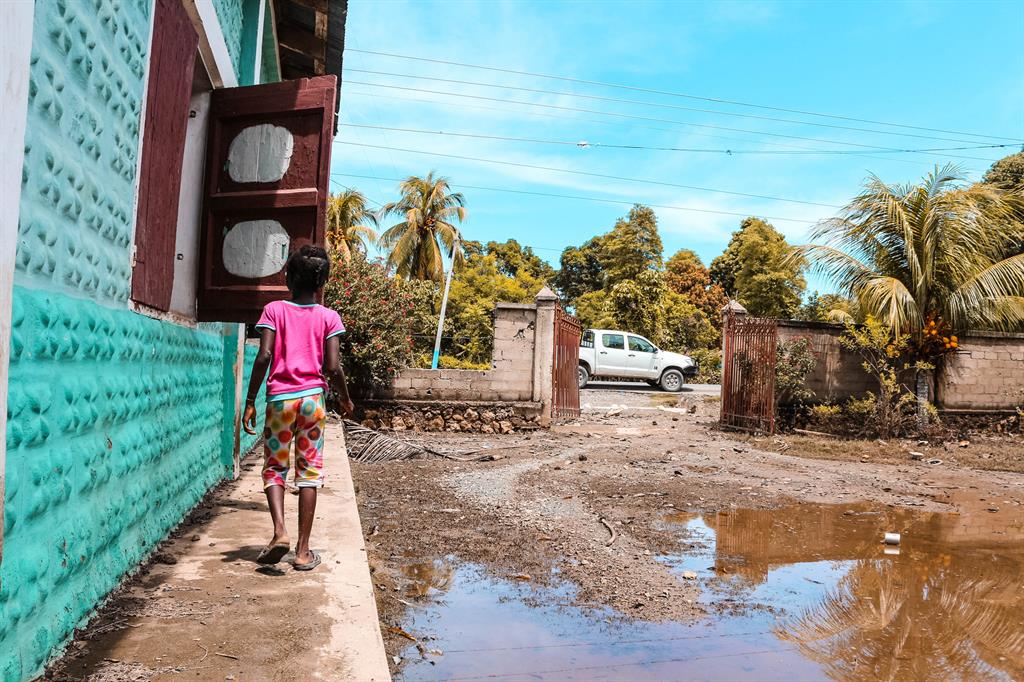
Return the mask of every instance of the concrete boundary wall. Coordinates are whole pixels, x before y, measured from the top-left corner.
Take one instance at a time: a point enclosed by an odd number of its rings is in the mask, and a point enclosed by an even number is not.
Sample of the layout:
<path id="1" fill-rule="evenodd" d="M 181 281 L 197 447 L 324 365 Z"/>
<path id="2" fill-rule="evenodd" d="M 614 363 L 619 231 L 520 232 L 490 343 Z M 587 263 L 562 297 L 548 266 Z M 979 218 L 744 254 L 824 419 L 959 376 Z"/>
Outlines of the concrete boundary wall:
<path id="1" fill-rule="evenodd" d="M 554 314 L 557 298 L 546 288 L 539 294 L 534 304 L 497 303 L 494 313 L 494 342 L 491 366 L 489 370 L 417 369 L 404 369 L 394 379 L 390 387 L 376 393 L 374 398 L 395 401 L 411 401 L 521 403 L 533 402 L 541 405 L 541 420 L 544 424 L 550 419 L 552 398 L 551 383 L 553 355 Z"/>
<path id="2" fill-rule="evenodd" d="M 979 332 L 959 337 L 960 347 L 957 353 L 947 356 L 935 380 L 934 402 L 940 409 L 971 411 L 1011 411 L 1024 404 L 1024 334 Z M 819 361 L 807 380 L 807 387 L 814 392 L 816 400 L 843 400 L 853 396 L 863 396 L 868 390 L 877 390 L 877 386 L 862 368 L 862 358 L 842 347 L 839 340 L 843 332 L 842 326 L 832 324 L 781 320 L 778 324 L 779 342 L 808 337 Z"/>
<path id="3" fill-rule="evenodd" d="M 969 335 L 960 339 L 960 351 L 948 359 L 936 382 L 937 403 L 946 410 L 1012 410 L 1024 404 L 1024 334 L 1004 334 L 989 332 Z"/>

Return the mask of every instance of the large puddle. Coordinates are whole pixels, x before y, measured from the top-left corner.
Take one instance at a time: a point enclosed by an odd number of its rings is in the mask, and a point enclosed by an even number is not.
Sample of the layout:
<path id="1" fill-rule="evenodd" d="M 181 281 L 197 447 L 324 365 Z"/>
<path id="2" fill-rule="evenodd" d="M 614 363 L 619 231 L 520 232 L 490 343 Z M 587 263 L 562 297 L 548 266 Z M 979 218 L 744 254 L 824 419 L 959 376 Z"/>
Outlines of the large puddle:
<path id="1" fill-rule="evenodd" d="M 1000 514 L 972 517 L 856 506 L 799 505 L 776 510 L 731 510 L 708 514 L 675 513 L 662 518 L 665 528 L 679 533 L 687 549 L 682 554 L 660 558 L 681 576 L 699 581 L 710 615 L 694 623 L 648 623 L 625 620 L 613 611 L 587 611 L 572 606 L 572 585 L 546 588 L 488 577 L 478 566 L 441 561 L 408 567 L 416 583 L 410 596 L 429 598 L 408 608 L 405 630 L 432 638 L 423 642 L 425 657 L 411 645 L 399 679 L 410 680 L 946 680 L 1024 680 L 1024 527 Z M 898 546 L 882 544 L 885 532 L 901 533 Z"/>

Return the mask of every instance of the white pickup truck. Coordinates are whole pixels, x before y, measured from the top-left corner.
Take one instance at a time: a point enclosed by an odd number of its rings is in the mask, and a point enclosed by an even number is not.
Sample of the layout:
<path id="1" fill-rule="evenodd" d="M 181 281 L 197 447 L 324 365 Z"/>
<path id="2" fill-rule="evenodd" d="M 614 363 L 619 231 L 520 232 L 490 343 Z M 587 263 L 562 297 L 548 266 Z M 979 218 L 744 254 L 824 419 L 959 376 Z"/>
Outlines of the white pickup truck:
<path id="1" fill-rule="evenodd" d="M 579 387 L 583 389 L 592 378 L 634 380 L 643 380 L 666 391 L 675 392 L 681 391 L 686 378 L 696 375 L 698 368 L 697 363 L 687 355 L 660 350 L 647 339 L 636 334 L 614 330 L 590 329 L 584 331 L 580 342 L 578 377 Z"/>

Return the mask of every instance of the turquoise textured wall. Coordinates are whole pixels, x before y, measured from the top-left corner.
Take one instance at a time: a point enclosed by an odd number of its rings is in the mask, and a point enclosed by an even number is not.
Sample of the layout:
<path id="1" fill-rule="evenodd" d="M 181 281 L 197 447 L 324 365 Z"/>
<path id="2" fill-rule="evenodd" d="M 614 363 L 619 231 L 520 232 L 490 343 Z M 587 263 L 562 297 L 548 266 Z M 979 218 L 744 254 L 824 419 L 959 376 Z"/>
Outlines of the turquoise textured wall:
<path id="1" fill-rule="evenodd" d="M 11 352 L 4 558 L 0 568 L 0 676 L 4 681 L 31 678 L 100 601 L 225 473 L 220 461 L 224 411 L 221 399 L 224 336 L 170 324 L 64 295 L 16 288 Z"/>
<path id="2" fill-rule="evenodd" d="M 243 48 L 243 26 L 245 19 L 243 0 L 212 0 L 224 36 L 228 51 L 236 76 L 241 78 L 242 69 L 240 68 Z M 242 81 L 242 85 L 249 84 Z"/>
<path id="3" fill-rule="evenodd" d="M 253 362 L 259 350 L 258 344 L 246 343 L 245 347 L 243 393 L 243 401 L 249 384 Z M 264 381 L 259 391 L 256 403 L 258 417 L 257 424 L 258 435 L 262 429 L 266 404 L 266 385 Z M 243 429 L 241 433 L 240 450 L 242 457 L 260 441 L 261 435 L 253 436 L 247 433 Z"/>
<path id="4" fill-rule="evenodd" d="M 237 339 L 222 333 L 223 325 L 179 326 L 128 311 L 130 265 L 140 127 L 152 0 L 37 0 L 34 17 L 28 113 L 16 264 L 9 392 L 3 562 L 0 566 L 0 681 L 33 679 L 105 597 L 225 473 L 222 434 L 232 424 L 233 408 L 224 404 L 226 347 Z"/>
<path id="5" fill-rule="evenodd" d="M 35 10 L 21 210 L 16 265 L 19 280 L 27 286 L 65 291 L 100 301 L 124 304 L 130 293 L 130 264 L 140 115 L 144 91 L 145 57 L 149 41 L 151 3 L 142 1 L 115 3 L 98 0 L 38 0 Z"/>

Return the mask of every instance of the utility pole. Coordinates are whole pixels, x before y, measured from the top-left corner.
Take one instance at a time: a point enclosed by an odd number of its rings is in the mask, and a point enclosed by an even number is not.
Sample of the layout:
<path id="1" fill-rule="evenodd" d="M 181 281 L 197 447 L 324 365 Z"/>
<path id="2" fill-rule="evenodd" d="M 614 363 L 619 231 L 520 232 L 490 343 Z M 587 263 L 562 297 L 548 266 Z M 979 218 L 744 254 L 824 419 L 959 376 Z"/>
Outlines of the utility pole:
<path id="1" fill-rule="evenodd" d="M 461 237 L 461 233 L 457 231 L 452 246 L 450 267 L 446 277 L 446 280 L 439 317 L 431 368 L 435 370 L 438 368 L 443 328 L 450 287 L 454 270 L 456 254 L 458 250 Z"/>

